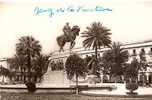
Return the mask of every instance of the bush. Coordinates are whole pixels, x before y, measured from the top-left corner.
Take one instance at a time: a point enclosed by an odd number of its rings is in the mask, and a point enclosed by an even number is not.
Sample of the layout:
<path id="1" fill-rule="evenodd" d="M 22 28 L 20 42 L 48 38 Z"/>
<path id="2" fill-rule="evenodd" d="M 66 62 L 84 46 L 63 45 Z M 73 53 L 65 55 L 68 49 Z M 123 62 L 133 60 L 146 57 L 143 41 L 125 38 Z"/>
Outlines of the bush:
<path id="1" fill-rule="evenodd" d="M 138 84 L 136 83 L 127 83 L 126 85 L 126 89 L 130 91 L 131 94 L 135 93 L 134 92 L 132 92 L 138 89 Z"/>
<path id="2" fill-rule="evenodd" d="M 29 93 L 34 93 L 36 90 L 36 84 L 32 82 L 27 82 L 26 85 Z"/>
<path id="3" fill-rule="evenodd" d="M 101 78 L 93 74 L 91 74 L 87 76 L 87 81 L 92 84 L 100 83 L 101 82 Z"/>

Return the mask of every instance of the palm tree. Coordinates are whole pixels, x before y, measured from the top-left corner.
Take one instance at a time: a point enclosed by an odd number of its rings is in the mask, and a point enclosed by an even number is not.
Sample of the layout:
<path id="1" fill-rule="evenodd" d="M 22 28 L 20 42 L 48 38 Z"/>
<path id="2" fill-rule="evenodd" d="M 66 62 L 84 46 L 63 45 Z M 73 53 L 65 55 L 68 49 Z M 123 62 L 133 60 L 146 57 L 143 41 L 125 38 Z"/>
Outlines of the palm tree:
<path id="1" fill-rule="evenodd" d="M 27 55 L 28 53 L 26 52 L 30 52 L 30 56 L 32 57 L 39 56 L 42 48 L 40 44 L 39 45 L 39 41 L 35 40 L 34 37 L 30 36 L 24 36 L 19 39 L 19 43 L 16 44 L 16 54 L 20 56 L 21 55 Z"/>
<path id="2" fill-rule="evenodd" d="M 125 49 L 121 47 L 121 43 L 117 42 L 119 43 L 114 42 L 112 45 L 110 50 L 104 52 L 102 59 L 102 62 L 104 63 L 102 63 L 105 70 L 105 71 L 109 71 L 110 73 L 109 72 L 110 76 L 114 75 L 112 76 L 120 76 L 124 74 L 123 71 L 124 73 L 124 68 L 126 64 L 126 63 L 128 60 L 129 54 L 127 50 L 123 50 Z"/>
<path id="3" fill-rule="evenodd" d="M 86 69 L 84 60 L 81 58 L 76 54 L 74 54 L 70 55 L 67 59 L 65 64 L 65 68 L 67 75 L 68 79 L 72 80 L 72 79 L 75 75 L 76 82 L 76 86 L 77 92 L 75 93 L 78 93 L 78 77 L 83 76 L 85 76 L 85 72 L 88 71 Z"/>
<path id="4" fill-rule="evenodd" d="M 16 54 L 20 59 L 24 59 L 24 62 L 22 62 L 22 65 L 27 66 L 28 70 L 28 79 L 30 82 L 31 78 L 31 69 L 34 69 L 35 66 L 34 65 L 38 58 L 39 58 L 41 50 L 41 44 L 40 46 L 39 41 L 35 40 L 32 36 L 24 36 L 20 38 L 18 43 L 16 45 Z"/>
<path id="5" fill-rule="evenodd" d="M 10 71 L 6 68 L 1 65 L 0 68 L 0 76 L 4 77 L 2 78 L 2 83 L 4 83 L 4 78 L 6 76 L 10 76 Z"/>
<path id="6" fill-rule="evenodd" d="M 83 42 L 83 46 L 86 48 L 90 48 L 92 47 L 94 51 L 95 49 L 95 57 L 96 65 L 97 67 L 98 55 L 98 49 L 100 49 L 102 47 L 110 47 L 111 41 L 111 39 L 109 35 L 111 35 L 110 30 L 111 29 L 109 29 L 99 22 L 93 22 L 90 27 L 85 28 L 87 29 L 87 30 L 83 32 L 82 33 L 82 37 L 86 38 L 85 39 Z M 97 69 L 93 68 L 94 71 Z"/>

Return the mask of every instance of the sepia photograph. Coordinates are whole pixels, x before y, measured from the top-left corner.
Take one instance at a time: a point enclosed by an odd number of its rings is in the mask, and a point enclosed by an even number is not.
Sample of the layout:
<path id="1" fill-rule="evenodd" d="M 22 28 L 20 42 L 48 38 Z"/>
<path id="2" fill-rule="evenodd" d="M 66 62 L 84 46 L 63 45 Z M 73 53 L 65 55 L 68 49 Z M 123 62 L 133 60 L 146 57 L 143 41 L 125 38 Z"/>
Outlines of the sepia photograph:
<path id="1" fill-rule="evenodd" d="M 152 0 L 73 0 L 0 0 L 0 80 L 0 100 L 152 100 L 152 20 Z"/>

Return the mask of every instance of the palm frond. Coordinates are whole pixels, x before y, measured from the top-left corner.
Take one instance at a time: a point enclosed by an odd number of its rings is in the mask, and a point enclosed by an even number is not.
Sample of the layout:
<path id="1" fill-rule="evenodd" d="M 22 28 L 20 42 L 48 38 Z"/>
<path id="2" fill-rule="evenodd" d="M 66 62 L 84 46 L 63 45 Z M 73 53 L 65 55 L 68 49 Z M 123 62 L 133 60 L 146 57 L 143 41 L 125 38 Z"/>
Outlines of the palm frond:
<path id="1" fill-rule="evenodd" d="M 110 31 L 109 33 L 110 29 L 108 29 L 105 27 L 99 22 L 95 22 L 91 24 L 90 27 L 86 27 L 86 31 L 82 32 L 82 37 L 87 38 L 83 41 L 83 45 L 87 48 L 90 48 L 92 45 L 94 49 L 96 47 L 98 46 L 99 49 L 101 46 L 107 46 L 109 47 L 111 43 L 111 38 L 108 36 L 111 35 Z"/>

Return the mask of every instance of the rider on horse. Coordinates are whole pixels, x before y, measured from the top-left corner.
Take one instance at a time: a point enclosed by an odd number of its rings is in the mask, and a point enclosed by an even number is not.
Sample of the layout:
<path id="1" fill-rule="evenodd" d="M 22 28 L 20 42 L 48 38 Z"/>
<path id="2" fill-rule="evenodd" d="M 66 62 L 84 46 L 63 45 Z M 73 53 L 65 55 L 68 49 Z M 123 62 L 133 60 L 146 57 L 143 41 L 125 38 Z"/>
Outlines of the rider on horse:
<path id="1" fill-rule="evenodd" d="M 76 25 L 71 28 L 69 25 L 69 23 L 66 23 L 66 24 L 63 28 L 64 35 L 63 33 L 62 35 L 57 37 L 57 42 L 60 47 L 60 51 L 62 51 L 65 44 L 65 43 L 70 42 L 70 49 L 72 49 L 73 48 L 75 44 L 75 40 L 78 35 L 79 35 L 80 27 Z"/>
<path id="2" fill-rule="evenodd" d="M 71 26 L 70 28 L 68 21 L 65 26 L 63 28 L 64 35 L 69 39 L 71 40 L 70 36 L 71 30 Z"/>

